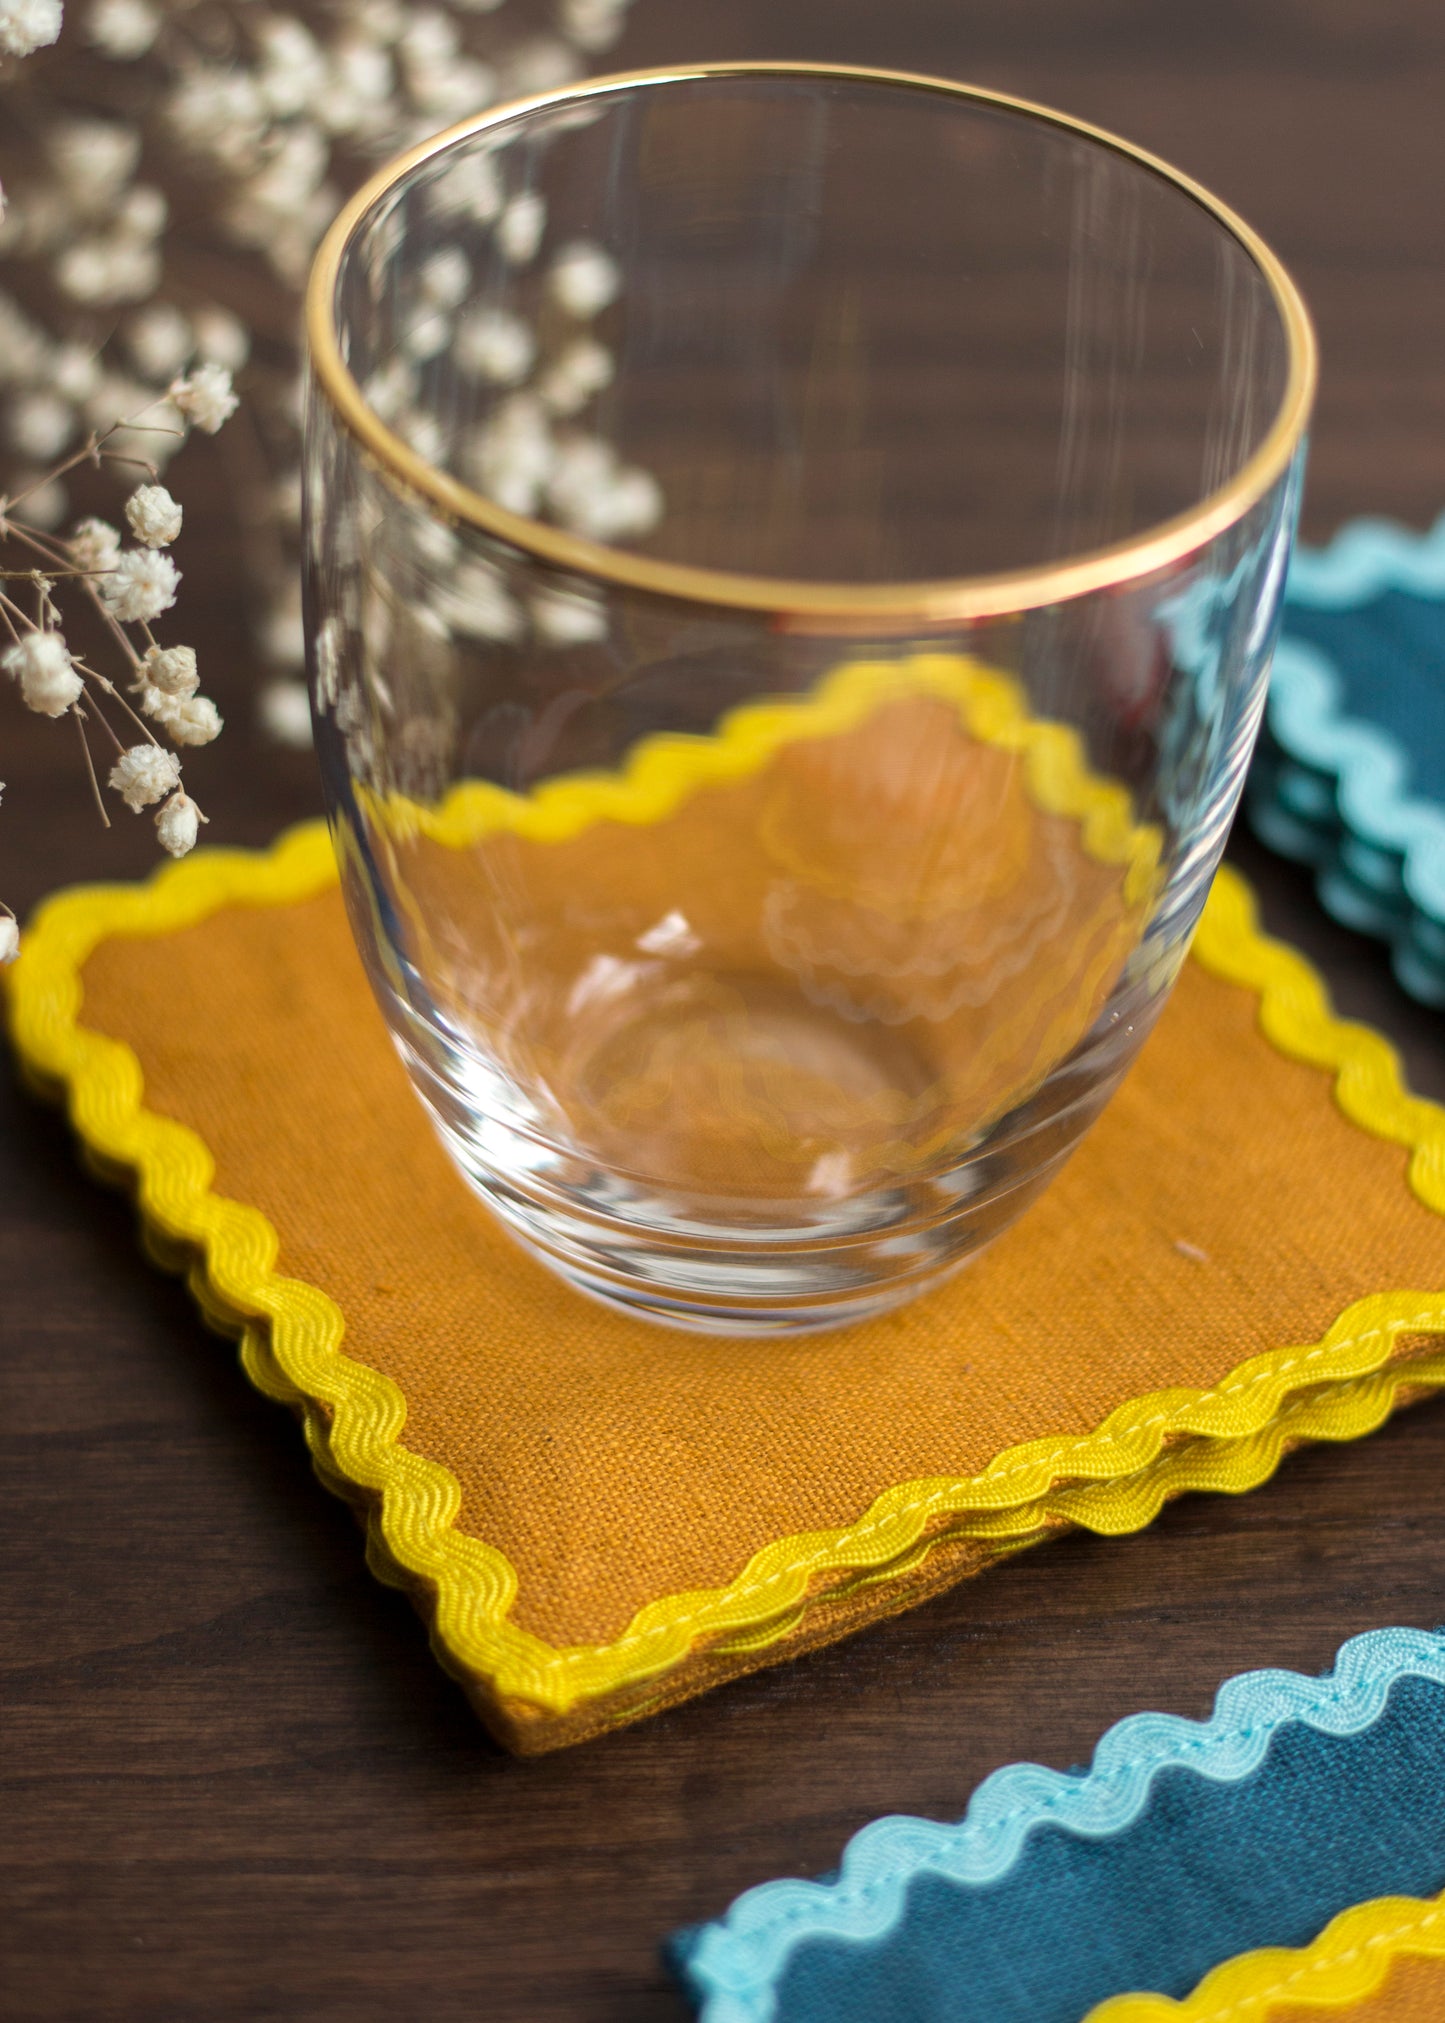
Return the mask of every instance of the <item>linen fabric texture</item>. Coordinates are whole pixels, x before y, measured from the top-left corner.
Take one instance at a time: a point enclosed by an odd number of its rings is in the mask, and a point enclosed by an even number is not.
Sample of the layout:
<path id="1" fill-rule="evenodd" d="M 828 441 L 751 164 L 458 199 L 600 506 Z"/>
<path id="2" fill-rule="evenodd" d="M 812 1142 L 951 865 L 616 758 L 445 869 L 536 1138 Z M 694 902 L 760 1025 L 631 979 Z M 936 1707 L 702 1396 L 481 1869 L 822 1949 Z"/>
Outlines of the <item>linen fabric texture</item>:
<path id="1" fill-rule="evenodd" d="M 63 897 L 30 933 L 15 989 L 14 1028 L 32 1076 L 65 1089 L 94 1161 L 139 1176 L 152 1250 L 184 1266 L 212 1317 L 245 1332 L 245 1364 L 257 1381 L 302 1409 L 322 1477 L 371 1514 L 373 1564 L 417 1593 L 443 1655 L 501 1739 L 525 1751 L 566 1743 L 867 1623 L 1070 1523 L 1134 1529 L 1181 1487 L 1251 1487 L 1297 1438 L 1350 1436 L 1445 1381 L 1445 1118 L 1402 1091 L 1379 1038 L 1332 1022 L 1305 965 L 1255 936 L 1240 880 L 1220 883 L 1199 946 L 1139 1063 L 1080 1152 L 1025 1218 L 942 1292 L 842 1334 L 781 1341 L 683 1339 L 583 1301 L 522 1252 L 469 1194 L 439 1147 L 392 1051 L 352 945 L 324 831 L 315 827 L 263 858 L 200 852 L 149 886 Z"/>
<path id="2" fill-rule="evenodd" d="M 841 1875 L 815 1886 L 779 1882 L 748 1893 L 721 1924 L 678 1935 L 671 1956 L 713 2023 L 1081 2023 L 1162 2023 L 1191 1992 L 1180 2023 L 1295 2014 L 1312 1988 L 1342 2008 L 1356 1985 L 1364 2016 L 1403 2019 L 1445 1990 L 1445 1903 L 1410 1902 L 1326 1931 L 1342 1912 L 1380 1896 L 1431 1899 L 1445 1886 L 1445 1635 L 1392 1631 L 1356 1638 L 1314 1694 L 1294 1674 L 1250 1673 L 1229 1682 L 1208 1725 L 1137 1715 L 1110 1731 L 1089 1773 L 1062 1777 L 1021 1764 L 993 1774 L 955 1830 L 902 1820 L 876 1822 L 851 1842 Z M 1312 1956 L 1222 1962 L 1261 1947 L 1314 1950 Z M 1108 1997 L 1143 1989 L 1173 2001 Z"/>

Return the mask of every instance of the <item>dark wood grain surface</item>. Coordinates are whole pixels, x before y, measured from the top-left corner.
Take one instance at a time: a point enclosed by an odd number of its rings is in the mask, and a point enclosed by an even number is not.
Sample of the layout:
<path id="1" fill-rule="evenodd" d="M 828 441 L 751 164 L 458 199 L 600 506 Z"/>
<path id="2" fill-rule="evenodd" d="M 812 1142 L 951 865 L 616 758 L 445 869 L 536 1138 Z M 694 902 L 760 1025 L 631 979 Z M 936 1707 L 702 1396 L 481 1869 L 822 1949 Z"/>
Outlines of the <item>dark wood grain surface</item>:
<path id="1" fill-rule="evenodd" d="M 659 1937 L 767 1876 L 830 1867 L 849 1832 L 886 1809 L 956 1816 L 979 1778 L 1008 1758 L 1076 1763 L 1106 1724 L 1144 1704 L 1202 1715 L 1223 1675 L 1256 1664 L 1320 1668 L 1341 1639 L 1372 1624 L 1445 1620 L 1445 1406 L 1422 1406 L 1362 1445 L 1296 1455 L 1267 1490 L 1243 1500 L 1188 1498 L 1134 1540 L 1073 1539 L 1030 1554 L 878 1630 L 582 1749 L 528 1764 L 497 1753 L 432 1659 L 410 1606 L 366 1576 L 353 1520 L 315 1486 L 292 1422 L 248 1390 L 227 1347 L 201 1331 L 184 1291 L 139 1263 L 130 1206 L 80 1177 L 60 1126 L 0 1080 L 0 1651 L 5 1701 L 0 1807 L 0 2014 L 7 2018 L 665 2019 L 685 2013 L 655 1956 Z M 1445 500 L 1445 12 L 1427 0 L 701 0 L 638 0 L 620 63 L 737 55 L 829 58 L 948 72 L 1052 102 L 1129 134 L 1217 187 L 1269 235 L 1299 274 L 1318 316 L 1326 361 L 1305 528 L 1314 539 L 1361 510 L 1426 524 Z M 220 839 L 257 843 L 316 805 L 310 759 L 277 753 L 250 731 L 242 601 L 216 514 L 193 516 L 183 543 L 189 621 L 232 727 L 191 769 Z M 63 880 L 140 872 L 150 857 L 139 822 L 98 834 L 66 739 L 12 709 L 4 714 L 0 889 L 19 906 Z M 1316 914 L 1307 880 L 1236 840 L 1274 928 L 1308 945 L 1345 1006 L 1393 1034 L 1420 1089 L 1445 1096 L 1443 1027 L 1397 992 L 1377 951 Z"/>

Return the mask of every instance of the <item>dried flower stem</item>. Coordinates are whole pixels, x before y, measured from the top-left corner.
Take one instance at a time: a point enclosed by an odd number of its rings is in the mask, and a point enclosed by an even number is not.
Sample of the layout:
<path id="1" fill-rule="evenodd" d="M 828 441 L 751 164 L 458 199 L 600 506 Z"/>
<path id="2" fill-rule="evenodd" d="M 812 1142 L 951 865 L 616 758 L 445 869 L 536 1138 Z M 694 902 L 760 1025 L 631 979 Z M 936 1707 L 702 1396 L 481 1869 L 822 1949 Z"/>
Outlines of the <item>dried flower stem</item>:
<path id="1" fill-rule="evenodd" d="M 98 468 L 102 461 L 133 463 L 155 475 L 155 466 L 147 461 L 128 457 L 105 448 L 111 437 L 123 431 L 142 431 L 176 436 L 181 432 L 159 424 L 143 424 L 138 417 L 161 403 L 161 396 L 131 417 L 116 421 L 102 431 L 93 432 L 85 444 L 60 462 L 47 470 L 19 492 L 0 500 L 0 529 L 4 529 L 10 510 L 87 461 Z"/>
<path id="2" fill-rule="evenodd" d="M 111 826 L 86 725 L 98 726 L 117 753 L 106 782 L 136 812 L 155 806 L 157 841 L 173 857 L 191 850 L 205 816 L 184 789 L 180 755 L 159 739 L 147 716 L 155 718 L 180 745 L 200 745 L 215 737 L 223 725 L 213 703 L 197 694 L 196 658 L 189 646 L 162 647 L 150 622 L 174 603 L 181 574 L 165 550 L 183 528 L 181 504 L 158 484 L 155 464 L 109 447 L 119 430 L 140 425 L 134 416 L 91 434 L 87 442 L 13 499 L 0 497 L 0 542 L 10 540 L 35 558 L 28 568 L 0 568 L 0 583 L 34 587 L 33 617 L 9 590 L 0 588 L 0 620 L 12 641 L 0 656 L 0 670 L 16 680 L 24 706 L 53 719 L 69 713 L 75 719 L 87 780 L 104 825 Z M 126 503 L 125 518 L 137 545 L 123 548 L 121 533 L 102 520 L 84 520 L 67 538 L 53 536 L 14 514 L 13 507 L 84 462 L 141 469 L 152 482 L 135 489 Z M 142 706 L 135 708 L 106 673 L 72 652 L 63 635 L 56 584 L 77 585 L 123 658 Z M 214 434 L 236 405 L 228 371 L 211 366 L 190 380 L 173 381 L 170 393 L 196 424 Z M 0 915 L 0 960 L 10 961 L 19 950 L 18 934 L 8 907 Z M 102 696 L 117 705 L 141 740 L 126 746 L 102 704 Z M 126 626 L 135 627 L 146 650 L 140 653 Z"/>
<path id="3" fill-rule="evenodd" d="M 128 659 L 134 671 L 138 671 L 142 660 L 121 624 L 107 608 L 96 587 L 96 572 L 76 571 L 81 589 Z M 22 523 L 10 522 L 7 529 L 14 537 L 46 558 L 58 558 L 68 554 L 63 545 L 52 540 L 39 531 Z"/>
<path id="4" fill-rule="evenodd" d="M 94 798 L 103 826 L 109 828 L 111 823 L 102 795 L 85 731 L 85 713 L 77 703 L 71 711 L 76 723 L 87 773 Z"/>
<path id="5" fill-rule="evenodd" d="M 88 681 L 92 681 L 114 702 L 119 706 L 148 740 L 153 743 L 159 743 L 150 727 L 135 710 L 122 692 L 105 676 L 78 659 L 74 663 L 76 668 Z M 92 705 L 98 718 L 114 738 L 114 734 L 91 697 Z M 123 749 L 116 738 L 118 748 Z"/>

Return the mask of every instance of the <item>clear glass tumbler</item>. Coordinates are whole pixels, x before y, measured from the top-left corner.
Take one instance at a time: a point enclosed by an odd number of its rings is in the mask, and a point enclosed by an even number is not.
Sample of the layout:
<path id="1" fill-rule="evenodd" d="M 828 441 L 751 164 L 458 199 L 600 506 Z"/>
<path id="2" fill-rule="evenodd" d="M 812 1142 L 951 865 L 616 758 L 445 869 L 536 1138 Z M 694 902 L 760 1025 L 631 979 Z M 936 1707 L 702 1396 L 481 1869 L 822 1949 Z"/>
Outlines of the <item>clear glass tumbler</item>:
<path id="1" fill-rule="evenodd" d="M 308 300 L 308 627 L 318 747 L 355 935 L 399 1050 L 459 1169 L 512 1230 L 567 1281 L 605 1300 L 679 1326 L 750 1333 L 840 1325 L 929 1288 L 1005 1227 L 1060 1168 L 1137 1053 L 1177 974 L 1231 821 L 1258 722 L 1294 525 L 1316 357 L 1306 310 L 1276 258 L 1228 208 L 1148 154 L 1063 116 L 955 83 L 813 66 L 727 65 L 601 79 L 471 119 L 387 167 L 345 209 L 320 251 Z"/>

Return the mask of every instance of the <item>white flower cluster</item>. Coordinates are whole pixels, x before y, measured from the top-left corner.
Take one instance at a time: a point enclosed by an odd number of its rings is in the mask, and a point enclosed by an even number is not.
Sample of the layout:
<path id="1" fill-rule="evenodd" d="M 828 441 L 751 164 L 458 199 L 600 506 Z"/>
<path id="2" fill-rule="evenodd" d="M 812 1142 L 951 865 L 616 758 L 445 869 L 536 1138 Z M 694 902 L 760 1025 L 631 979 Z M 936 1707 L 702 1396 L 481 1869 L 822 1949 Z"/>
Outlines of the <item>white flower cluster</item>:
<path id="1" fill-rule="evenodd" d="M 150 624 L 174 604 L 181 578 L 167 548 L 183 528 L 183 509 L 166 487 L 154 481 L 135 486 L 125 504 L 125 520 L 138 545 L 127 548 L 117 528 L 93 516 L 78 523 L 67 538 L 56 538 L 32 519 L 25 508 L 53 476 L 11 498 L 0 496 L 0 550 L 6 563 L 0 582 L 0 672 L 14 683 L 24 707 L 49 718 L 72 717 L 79 732 L 92 788 L 107 823 L 91 743 L 93 734 L 109 739 L 117 754 L 106 781 L 134 813 L 160 803 L 155 820 L 158 841 L 172 856 L 184 855 L 194 844 L 204 815 L 183 789 L 179 754 L 158 740 L 149 718 L 179 747 L 207 744 L 219 734 L 223 722 L 213 702 L 197 693 L 199 681 L 196 653 L 188 646 L 160 646 Z M 128 663 L 138 707 L 128 702 L 112 680 L 69 645 L 60 625 L 58 594 L 82 595 L 102 618 Z M 113 446 L 128 426 L 120 421 L 92 436 L 61 470 L 81 461 L 133 463 Z M 234 405 L 226 373 L 205 382 L 194 419 L 219 426 Z M 0 904 L 0 962 L 18 954 L 18 929 L 9 908 Z M 118 712 L 142 738 L 127 745 L 115 727 Z M 126 628 L 139 628 L 139 643 Z"/>
<path id="2" fill-rule="evenodd" d="M 18 682 L 25 706 L 49 717 L 58 717 L 69 711 L 83 693 L 84 685 L 63 637 L 57 633 L 36 631 L 21 636 L 0 655 L 0 668 Z"/>
<path id="3" fill-rule="evenodd" d="M 149 409 L 125 447 L 162 468 L 190 425 L 214 431 L 235 399 L 217 378 L 248 365 L 251 285 L 241 262 L 232 307 L 169 299 L 166 191 L 184 190 L 188 233 L 246 248 L 294 288 L 339 201 L 375 161 L 500 98 L 563 86 L 620 37 L 630 0 L 559 0 L 554 33 L 519 32 L 501 0 L 310 0 L 261 9 L 244 0 L 70 0 L 64 30 L 108 63 L 128 67 L 124 88 L 67 104 L 74 68 L 42 63 L 27 82 L 27 132 L 40 136 L 41 152 L 0 168 L 13 202 L 0 201 L 0 260 L 16 257 L 29 272 L 20 299 L 0 289 L 0 487 L 26 492 L 26 514 L 37 528 L 61 525 L 67 508 L 63 478 L 36 480 L 114 416 Z M 427 277 L 427 315 L 408 339 L 412 364 L 455 341 L 474 377 L 504 394 L 527 387 L 551 419 L 576 418 L 612 376 L 607 348 L 580 329 L 616 297 L 617 269 L 603 250 L 565 246 L 551 258 L 542 287 L 549 310 L 537 327 L 516 312 L 469 310 L 473 276 L 460 248 L 443 249 Z M 259 543 L 258 644 L 280 670 L 300 667 L 294 595 L 299 406 L 295 365 L 276 367 L 273 350 L 252 367 L 247 393 L 263 420 L 247 518 L 278 528 L 274 561 Z M 547 207 L 533 190 L 504 191 L 492 160 L 477 158 L 473 218 L 493 222 L 498 252 L 519 271 L 536 261 L 546 241 Z M 41 50 L 61 33 L 61 0 L 0 0 L 0 134 L 9 143 L 4 58 Z M 112 595 L 137 612 L 164 595 L 164 572 L 127 560 Z M 295 691 L 264 699 L 266 720 L 295 742 L 305 733 L 306 713 Z M 435 422 L 403 399 L 397 424 L 424 455 L 440 452 Z M 514 497 L 528 488 L 503 457 L 502 488 Z"/>
<path id="4" fill-rule="evenodd" d="M 117 414 L 132 417 L 115 436 L 113 445 L 159 467 L 167 463 L 185 439 L 189 424 L 212 434 L 238 405 L 231 384 L 231 371 L 246 358 L 250 342 L 239 320 L 226 310 L 198 310 L 189 317 L 166 305 L 151 304 L 120 324 L 117 341 L 134 370 L 111 367 L 105 356 L 76 340 L 56 340 L 0 287 L 0 397 L 9 445 L 23 460 L 13 489 L 27 489 L 27 516 L 38 525 L 54 526 L 65 514 L 64 484 L 55 479 L 49 498 L 40 499 L 29 489 L 36 466 L 50 465 L 83 443 L 93 431 L 114 427 Z"/>
<path id="5" fill-rule="evenodd" d="M 56 41 L 60 32 L 62 17 L 61 0 L 0 0 L 0 55 L 17 57 L 27 55 Z"/>
<path id="6" fill-rule="evenodd" d="M 126 504 L 126 518 L 133 534 L 148 547 L 165 547 L 180 535 L 183 518 L 181 507 L 164 487 L 157 485 L 146 485 L 137 489 Z"/>

